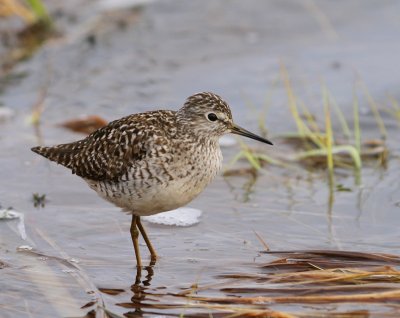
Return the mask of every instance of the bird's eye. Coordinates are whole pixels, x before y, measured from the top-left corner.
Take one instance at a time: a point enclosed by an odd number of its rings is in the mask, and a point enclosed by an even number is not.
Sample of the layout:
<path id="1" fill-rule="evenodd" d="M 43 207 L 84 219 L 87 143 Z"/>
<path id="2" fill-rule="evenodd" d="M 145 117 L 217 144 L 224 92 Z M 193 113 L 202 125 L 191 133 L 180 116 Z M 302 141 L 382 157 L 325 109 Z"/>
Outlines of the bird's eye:
<path id="1" fill-rule="evenodd" d="M 214 113 L 209 113 L 207 116 L 208 120 L 212 122 L 216 121 L 218 118 L 216 114 Z"/>

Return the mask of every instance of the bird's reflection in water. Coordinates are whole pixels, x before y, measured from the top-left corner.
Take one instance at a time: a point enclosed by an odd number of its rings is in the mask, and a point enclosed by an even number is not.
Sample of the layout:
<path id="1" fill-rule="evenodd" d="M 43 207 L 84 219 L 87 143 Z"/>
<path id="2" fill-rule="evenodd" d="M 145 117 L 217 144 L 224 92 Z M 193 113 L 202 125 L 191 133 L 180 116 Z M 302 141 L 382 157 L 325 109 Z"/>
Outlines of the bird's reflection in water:
<path id="1" fill-rule="evenodd" d="M 135 283 L 131 287 L 131 291 L 133 292 L 133 296 L 131 298 L 131 303 L 129 307 L 134 308 L 134 311 L 131 311 L 124 314 L 125 317 L 141 317 L 146 313 L 142 311 L 143 303 L 146 299 L 146 296 L 150 294 L 146 291 L 151 284 L 152 279 L 154 274 L 154 266 L 156 262 L 155 260 L 151 260 L 148 266 L 144 266 L 143 268 L 138 267 L 136 274 Z M 143 277 L 144 272 L 147 274 Z"/>
<path id="2" fill-rule="evenodd" d="M 142 277 L 142 267 L 137 267 L 137 269 L 135 281 L 134 285 L 132 285 L 132 290 L 136 287 L 140 286 L 140 285 L 142 282 L 143 286 L 150 286 L 150 283 L 154 274 L 153 266 L 154 267 L 156 263 L 156 261 L 152 259 L 149 264 L 148 266 L 144 266 L 143 268 L 147 273 L 144 280 L 142 281 L 141 281 Z"/>
<path id="3" fill-rule="evenodd" d="M 128 291 L 130 299 L 128 301 L 118 302 L 114 304 L 117 306 L 129 311 L 124 312 L 122 316 L 128 318 L 137 317 L 165 315 L 165 311 L 169 311 L 168 315 L 175 315 L 174 310 L 179 310 L 178 315 L 182 309 L 187 307 L 187 302 L 180 303 L 175 300 L 176 295 L 166 292 L 168 287 L 162 286 L 151 286 L 154 272 L 155 261 L 151 261 L 148 266 L 142 266 L 142 268 L 137 270 L 134 284 L 131 286 L 130 291 L 121 289 L 110 289 L 102 288 L 100 291 L 109 295 L 116 296 L 120 295 L 124 298 L 124 294 Z"/>

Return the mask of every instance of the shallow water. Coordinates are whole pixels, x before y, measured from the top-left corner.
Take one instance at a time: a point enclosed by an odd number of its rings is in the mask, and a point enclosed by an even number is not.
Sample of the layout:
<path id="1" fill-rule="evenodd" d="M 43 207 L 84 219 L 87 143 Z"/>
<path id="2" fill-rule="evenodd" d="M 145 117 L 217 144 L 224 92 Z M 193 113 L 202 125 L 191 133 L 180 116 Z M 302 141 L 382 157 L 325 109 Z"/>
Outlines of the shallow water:
<path id="1" fill-rule="evenodd" d="M 275 258 L 259 253 L 264 248 L 254 233 L 259 234 L 273 250 L 304 249 L 339 249 L 375 252 L 398 253 L 400 245 L 400 190 L 399 130 L 395 119 L 384 114 L 390 154 L 387 168 L 368 166 L 363 169 L 361 187 L 355 186 L 352 171 L 340 171 L 335 181 L 349 188 L 351 192 L 335 192 L 333 207 L 328 207 L 329 191 L 324 172 L 293 171 L 270 167 L 260 175 L 250 192 L 246 188 L 246 177 L 220 177 L 198 198 L 188 206 L 204 211 L 199 224 L 187 228 L 149 224 L 145 225 L 160 258 L 143 279 L 144 289 L 130 289 L 135 280 L 135 261 L 129 233 L 130 218 L 99 198 L 78 178 L 65 169 L 37 156 L 28 149 L 38 143 L 53 144 L 79 139 L 81 135 L 60 128 L 56 124 L 83 114 L 97 114 L 110 120 L 131 113 L 158 108 L 178 108 L 187 96 L 197 91 L 212 90 L 228 100 L 239 125 L 256 132 L 258 119 L 267 98 L 269 106 L 266 121 L 275 147 L 258 146 L 268 152 L 289 153 L 290 148 L 274 136 L 294 129 L 282 83 L 278 81 L 280 60 L 286 64 L 296 92 L 319 119 L 323 120 L 320 91 L 321 80 L 325 82 L 350 120 L 352 112 L 352 93 L 357 71 L 378 103 L 386 103 L 386 94 L 399 100 L 398 85 L 400 78 L 399 53 L 400 3 L 392 1 L 350 1 L 339 5 L 332 2 L 290 1 L 192 1 L 188 2 L 168 1 L 153 3 L 131 10 L 109 12 L 99 8 L 95 2 L 82 3 L 79 12 L 71 4 L 59 19 L 65 33 L 63 38 L 48 42 L 32 59 L 16 66 L 13 74 L 24 74 L 23 78 L 7 86 L 0 98 L 2 105 L 15 111 L 14 117 L 0 123 L 0 141 L 2 148 L 0 159 L 0 204 L 23 213 L 28 240 L 21 239 L 17 220 L 0 221 L 0 273 L 0 309 L 2 317 L 82 317 L 94 307 L 80 308 L 96 299 L 115 315 L 136 316 L 173 315 L 216 312 L 209 308 L 190 308 L 187 299 L 172 296 L 197 284 L 201 289 L 198 294 L 211 297 L 228 295 L 218 287 L 249 286 L 249 281 L 232 282 L 217 277 L 229 273 L 261 274 L 260 265 Z M 306 306 L 299 304 L 271 304 L 268 308 L 295 313 L 347 312 L 362 309 L 371 316 L 399 315 L 396 305 L 337 304 Z M 361 98 L 361 125 L 365 139 L 380 137 L 379 132 L 365 99 Z M 47 91 L 40 129 L 36 132 L 26 120 L 45 86 Z M 47 201 L 44 208 L 34 208 L 31 193 L 46 194 Z M 225 167 L 238 150 L 238 146 L 224 147 Z M 33 251 L 17 251 L 22 244 L 33 247 Z M 178 305 L 170 308 L 157 308 L 157 304 Z M 141 244 L 144 259 L 148 259 L 146 248 Z M 96 37 L 95 44 L 88 40 L 89 35 Z M 67 22 L 72 14 L 77 23 Z M 256 109 L 243 106 L 250 102 Z"/>

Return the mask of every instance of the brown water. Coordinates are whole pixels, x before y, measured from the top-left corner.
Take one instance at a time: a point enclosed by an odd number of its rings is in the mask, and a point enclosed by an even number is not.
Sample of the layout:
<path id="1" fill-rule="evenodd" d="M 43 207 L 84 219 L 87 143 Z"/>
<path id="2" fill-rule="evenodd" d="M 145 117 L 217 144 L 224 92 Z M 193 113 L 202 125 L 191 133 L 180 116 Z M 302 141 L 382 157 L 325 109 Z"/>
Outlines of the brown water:
<path id="1" fill-rule="evenodd" d="M 320 92 L 321 80 L 325 82 L 350 120 L 352 116 L 352 94 L 357 72 L 378 102 L 386 103 L 388 94 L 400 101 L 398 89 L 400 78 L 399 54 L 400 4 L 396 1 L 361 1 L 339 3 L 328 1 L 220 1 L 156 2 L 135 9 L 100 13 L 96 2 L 71 3 L 58 18 L 65 37 L 49 42 L 30 60 L 20 64 L 14 70 L 14 75 L 24 75 L 6 87 L 0 98 L 1 104 L 15 111 L 15 116 L 0 124 L 0 204 L 23 213 L 28 240 L 22 240 L 17 229 L 18 220 L 0 221 L 0 261 L 6 264 L 0 271 L 0 317 L 81 317 L 95 307 L 81 308 L 95 299 L 118 317 L 155 316 L 217 312 L 210 308 L 191 308 L 188 299 L 172 296 L 195 285 L 206 288 L 198 294 L 205 296 L 227 296 L 220 288 L 234 285 L 247 286 L 248 281 L 232 282 L 217 276 L 235 272 L 254 274 L 263 273 L 259 265 L 275 258 L 259 253 L 263 248 L 254 232 L 260 234 L 273 250 L 302 249 L 343 249 L 371 252 L 398 253 L 400 234 L 399 130 L 395 119 L 383 112 L 389 136 L 390 157 L 386 168 L 371 165 L 362 169 L 362 186 L 355 186 L 352 171 L 340 171 L 335 181 L 349 188 L 351 192 L 336 192 L 331 213 L 328 202 L 329 190 L 324 172 L 294 171 L 271 167 L 261 174 L 251 192 L 247 194 L 245 177 L 218 178 L 191 206 L 203 210 L 202 222 L 189 228 L 146 225 L 160 258 L 143 279 L 143 289 L 130 289 L 135 280 L 135 261 L 129 233 L 130 218 L 99 198 L 78 178 L 62 167 L 49 163 L 28 150 L 41 142 L 49 145 L 77 139 L 82 137 L 55 125 L 83 114 L 98 114 L 110 120 L 130 113 L 159 108 L 178 108 L 187 96 L 198 91 L 211 90 L 225 97 L 231 105 L 238 124 L 254 131 L 267 95 L 269 106 L 266 123 L 273 136 L 294 129 L 282 83 L 278 82 L 280 61 L 285 62 L 297 93 L 319 119 L 323 120 Z M 365 317 L 399 316 L 399 308 L 391 304 L 337 304 L 306 306 L 295 304 L 271 304 L 268 308 L 294 313 L 318 314 L 364 310 Z M 365 100 L 361 98 L 361 125 L 365 139 L 380 137 L 379 131 Z M 47 91 L 39 134 L 27 121 L 32 107 L 45 87 Z M 46 194 L 47 202 L 44 208 L 34 208 L 31 193 Z M 263 148 L 270 153 L 289 151 L 280 140 L 271 136 L 275 143 L 274 148 Z M 224 152 L 226 165 L 239 148 L 226 148 Z M 34 247 L 33 252 L 16 251 L 21 244 Z M 244 106 L 249 99 L 257 110 Z M 170 308 L 156 307 L 161 304 L 174 305 Z M 142 245 L 144 259 L 149 256 Z"/>

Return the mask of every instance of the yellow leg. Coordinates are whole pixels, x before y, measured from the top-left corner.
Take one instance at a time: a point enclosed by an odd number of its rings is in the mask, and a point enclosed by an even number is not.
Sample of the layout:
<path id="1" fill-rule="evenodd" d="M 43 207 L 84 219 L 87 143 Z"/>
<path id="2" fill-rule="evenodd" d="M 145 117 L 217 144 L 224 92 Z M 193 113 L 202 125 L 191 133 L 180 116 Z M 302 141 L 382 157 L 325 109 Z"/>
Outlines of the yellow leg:
<path id="1" fill-rule="evenodd" d="M 154 261 L 157 259 L 157 255 L 154 248 L 153 247 L 142 224 L 141 225 L 140 217 L 137 217 L 136 223 L 139 230 L 143 237 L 150 252 L 152 261 Z"/>
<path id="2" fill-rule="evenodd" d="M 139 217 L 132 215 L 132 220 L 130 230 L 132 240 L 135 252 L 136 259 L 137 263 L 137 267 L 139 271 L 140 270 L 142 265 L 141 263 L 141 259 L 140 254 L 138 236 L 139 238 L 139 232 L 137 227 L 137 223 L 139 219 Z"/>

